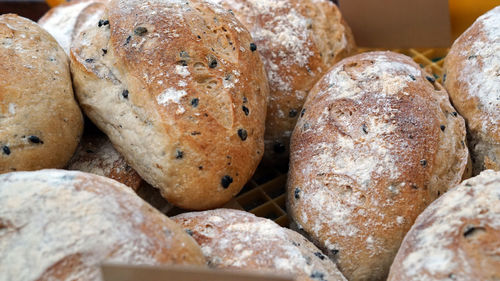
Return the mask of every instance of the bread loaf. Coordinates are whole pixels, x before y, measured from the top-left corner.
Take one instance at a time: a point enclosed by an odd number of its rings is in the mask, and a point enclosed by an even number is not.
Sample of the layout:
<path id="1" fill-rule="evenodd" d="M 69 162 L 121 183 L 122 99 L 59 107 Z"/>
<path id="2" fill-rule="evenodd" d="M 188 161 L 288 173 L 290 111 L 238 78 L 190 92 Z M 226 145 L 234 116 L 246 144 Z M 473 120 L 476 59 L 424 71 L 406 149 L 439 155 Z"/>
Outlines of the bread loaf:
<path id="1" fill-rule="evenodd" d="M 400 280 L 415 281 L 426 280 L 430 281 L 439 280 L 500 280 L 500 172 L 488 171 L 482 172 L 479 176 L 470 179 L 452 189 L 430 205 L 418 218 L 406 236 L 391 268 L 391 272 L 388 280 L 393 281 Z"/>
<path id="2" fill-rule="evenodd" d="M 465 142 L 465 123 L 450 104 L 446 91 L 407 56 L 389 52 L 373 52 L 358 55 L 342 60 L 323 77 L 311 91 L 304 106 L 304 113 L 298 122 L 291 139 L 291 159 L 287 187 L 287 201 L 289 214 L 299 228 L 306 234 L 335 261 L 348 280 L 385 280 L 394 257 L 404 236 L 420 212 L 435 199 L 460 181 L 466 165 L 468 154 Z"/>
<path id="3" fill-rule="evenodd" d="M 25 281 L 46 280 L 101 280 L 99 267 L 102 262 L 157 265 L 166 264 L 190 264 L 203 266 L 205 261 L 198 245 L 179 226 L 144 202 L 127 187 L 115 181 L 95 175 L 80 172 L 57 170 L 43 170 L 34 172 L 19 172 L 0 175 L 0 271 L 2 280 L 21 280 Z"/>
<path id="4" fill-rule="evenodd" d="M 113 145 L 148 183 L 160 189 L 164 197 L 173 204 L 188 209 L 204 209 L 222 205 L 238 193 L 253 173 L 262 157 L 268 83 L 258 53 L 252 49 L 252 39 L 244 27 L 227 11 L 216 5 L 203 1 L 161 1 L 118 0 L 110 2 L 100 26 L 96 25 L 80 33 L 71 52 L 73 78 L 76 92 L 81 105 L 87 115 L 110 139 Z"/>
<path id="5" fill-rule="evenodd" d="M 265 150 L 266 160 L 271 163 L 279 163 L 288 160 L 290 137 L 308 93 L 313 86 L 332 65 L 341 59 L 353 53 L 355 46 L 353 36 L 350 29 L 345 22 L 337 6 L 328 0 L 213 0 L 222 4 L 225 8 L 230 9 L 250 32 L 254 40 L 256 50 L 260 53 L 266 69 L 270 87 L 270 97 L 267 112 L 265 140 Z"/>
<path id="6" fill-rule="evenodd" d="M 475 23 L 456 40 L 445 60 L 444 66 L 446 74 L 444 84 L 448 91 L 452 102 L 458 111 L 467 121 L 469 146 L 473 162 L 473 174 L 476 175 L 484 169 L 500 170 L 500 5 L 484 15 L 478 18 Z"/>
<path id="7" fill-rule="evenodd" d="M 0 15 L 0 74 L 2 78 L 0 82 L 0 173 L 25 170 L 34 170 L 46 168 L 61 168 L 65 166 L 77 147 L 83 128 L 83 117 L 73 95 L 68 57 L 50 34 L 30 20 L 11 14 Z"/>
<path id="8" fill-rule="evenodd" d="M 173 220 L 185 228 L 200 245 L 205 256 L 211 266 L 215 268 L 226 269 L 241 269 L 294 275 L 297 281 L 315 281 L 346 280 L 338 270 L 334 263 L 329 260 L 319 249 L 301 235 L 291 230 L 281 227 L 272 221 L 243 211 L 224 209 L 218 209 L 209 211 L 183 214 L 173 217 Z"/>

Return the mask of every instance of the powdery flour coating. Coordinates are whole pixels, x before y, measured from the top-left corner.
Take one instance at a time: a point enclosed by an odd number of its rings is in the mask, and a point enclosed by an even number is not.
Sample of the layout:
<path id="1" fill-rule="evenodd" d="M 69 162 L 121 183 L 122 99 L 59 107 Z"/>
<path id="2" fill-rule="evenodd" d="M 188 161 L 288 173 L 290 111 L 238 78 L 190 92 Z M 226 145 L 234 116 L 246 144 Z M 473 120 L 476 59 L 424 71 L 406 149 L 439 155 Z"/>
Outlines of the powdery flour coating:
<path id="1" fill-rule="evenodd" d="M 433 203 L 419 216 L 404 240 L 392 266 L 388 281 L 402 280 L 429 280 L 500 280 L 500 172 L 488 170 L 452 189 Z"/>
<path id="2" fill-rule="evenodd" d="M 0 175 L 0 279 L 29 281 L 42 280 L 101 280 L 99 266 L 102 261 L 110 262 L 155 265 L 168 264 L 190 264 L 202 266 L 205 261 L 199 246 L 177 225 L 136 196 L 128 187 L 107 178 L 79 172 L 56 170 L 43 170 L 35 172 L 19 172 Z"/>
<path id="3" fill-rule="evenodd" d="M 119 0 L 111 1 L 102 18 L 93 27 L 82 32 L 74 42 L 71 55 L 75 89 L 81 105 L 87 115 L 110 139 L 113 145 L 148 183 L 160 189 L 164 197 L 173 204 L 188 209 L 204 209 L 222 205 L 238 193 L 254 172 L 263 154 L 263 143 L 268 85 L 264 69 L 257 52 L 251 50 L 252 39 L 244 27 L 228 12 L 219 6 L 202 1 L 160 1 Z"/>
<path id="4" fill-rule="evenodd" d="M 343 60 L 328 72 L 312 89 L 304 106 L 304 114 L 299 120 L 292 136 L 290 169 L 288 179 L 288 210 L 298 229 L 307 235 L 335 261 L 348 280 L 385 280 L 394 257 L 404 236 L 420 212 L 435 199 L 460 181 L 466 165 L 468 154 L 465 144 L 465 122 L 450 105 L 446 91 L 408 57 L 390 52 L 374 52 L 357 55 Z"/>
<path id="5" fill-rule="evenodd" d="M 350 29 L 345 22 L 337 6 L 328 0 L 212 0 L 231 10 L 250 32 L 254 40 L 255 48 L 261 55 L 267 74 L 271 91 L 267 111 L 265 141 L 265 149 L 266 159 L 275 162 L 288 158 L 290 137 L 308 93 L 313 86 L 333 64 L 352 53 L 355 48 L 353 36 Z"/>
<path id="6" fill-rule="evenodd" d="M 185 228 L 201 246 L 204 255 L 213 268 L 254 270 L 275 273 L 290 274 L 297 278 L 296 281 L 315 281 L 346 280 L 338 270 L 335 264 L 331 261 L 317 248 L 301 235 L 291 230 L 281 227 L 272 221 L 243 211 L 223 209 L 202 212 L 186 213 L 171 218 Z"/>
<path id="7" fill-rule="evenodd" d="M 71 2 L 67 2 L 57 6 L 48 11 L 43 17 L 39 19 L 38 23 L 52 35 L 68 55 L 73 40 L 78 34 L 78 32 L 96 23 L 102 15 L 104 4 L 107 0 L 72 0 Z"/>
<path id="8" fill-rule="evenodd" d="M 83 128 L 83 118 L 73 93 L 68 57 L 52 36 L 35 23 L 27 19 L 11 14 L 0 15 L 0 77 L 0 144 L 0 173 L 24 170 L 34 170 L 46 168 L 61 168 L 65 166 L 77 147 Z"/>
<path id="9" fill-rule="evenodd" d="M 500 170 L 500 5 L 477 19 L 475 23 L 456 40 L 445 60 L 446 79 L 444 84 L 448 91 L 452 102 L 459 112 L 466 119 L 469 135 L 469 145 L 473 162 L 473 174 L 476 175 L 484 169 Z"/>

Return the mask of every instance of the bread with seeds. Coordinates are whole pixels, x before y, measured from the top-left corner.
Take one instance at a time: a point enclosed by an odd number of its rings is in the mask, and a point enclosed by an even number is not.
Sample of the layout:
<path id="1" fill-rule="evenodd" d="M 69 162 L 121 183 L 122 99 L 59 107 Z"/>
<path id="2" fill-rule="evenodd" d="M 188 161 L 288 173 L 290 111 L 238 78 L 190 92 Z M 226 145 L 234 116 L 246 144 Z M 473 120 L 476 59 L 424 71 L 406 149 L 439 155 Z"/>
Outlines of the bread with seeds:
<path id="1" fill-rule="evenodd" d="M 190 1 L 164 1 L 114 0 L 109 3 L 101 20 L 103 24 L 94 26 L 82 32 L 74 42 L 71 52 L 72 68 L 75 89 L 82 108 L 92 121 L 109 137 L 113 145 L 142 178 L 161 191 L 162 195 L 174 205 L 189 209 L 206 209 L 222 205 L 236 195 L 250 178 L 262 158 L 264 146 L 263 140 L 267 99 L 269 90 L 266 75 L 258 53 L 252 51 L 250 35 L 234 16 L 220 6 L 200 0 Z"/>
<path id="2" fill-rule="evenodd" d="M 17 172 L 0 175 L 0 271 L 2 280 L 21 280 L 25 281 L 46 280 L 82 280 L 97 281 L 101 280 L 100 265 L 104 262 L 147 265 L 184 264 L 202 266 L 206 264 L 200 248 L 179 226 L 136 196 L 131 189 L 113 180 L 99 176 L 75 171 L 55 170 L 42 170 L 34 172 Z"/>
<path id="3" fill-rule="evenodd" d="M 355 50 L 355 45 L 352 33 L 337 7 L 331 0 L 212 0 L 222 4 L 225 8 L 230 9 L 250 32 L 254 40 L 254 48 L 260 53 L 265 66 L 270 87 L 270 95 L 267 113 L 265 139 L 265 160 L 271 163 L 286 163 L 288 159 L 290 137 L 309 91 L 328 69 L 341 59 L 352 54 Z"/>
<path id="4" fill-rule="evenodd" d="M 456 40 L 446 58 L 444 66 L 446 75 L 444 84 L 450 94 L 450 98 L 457 110 L 465 119 L 467 124 L 469 145 L 472 158 L 473 174 L 477 176 L 482 170 L 489 169 L 500 170 L 500 5 L 477 19 L 475 23 Z"/>
<path id="5" fill-rule="evenodd" d="M 335 261 L 348 280 L 385 280 L 390 266 L 402 240 L 418 215 L 436 198 L 460 182 L 466 166 L 468 153 L 465 143 L 465 123 L 451 105 L 445 90 L 410 58 L 403 55 L 389 52 L 372 52 L 358 55 L 342 60 L 325 75 L 314 87 L 308 97 L 304 107 L 305 113 L 299 120 L 292 136 L 290 169 L 287 186 L 287 201 L 289 213 L 297 228 L 307 235 Z"/>
<path id="6" fill-rule="evenodd" d="M 15 171 L 44 169 L 45 168 L 63 168 L 71 158 L 78 144 L 83 128 L 83 116 L 74 97 L 69 66 L 69 61 L 67 56 L 51 35 L 35 23 L 27 19 L 11 14 L 0 15 L 0 58 L 2 62 L 0 66 L 0 99 L 0 173 Z"/>
<path id="7" fill-rule="evenodd" d="M 397 281 L 401 280 L 414 281 L 426 280 L 430 281 L 447 280 L 500 280 L 500 173 L 489 170 L 483 172 L 479 175 L 464 182 L 451 190 L 435 201 L 419 216 L 404 240 L 392 266 L 388 281 Z"/>
<path id="8" fill-rule="evenodd" d="M 333 262 L 328 259 L 325 255 L 309 241 L 299 234 L 289 229 L 281 227 L 271 220 L 257 217 L 253 214 L 238 210 L 222 209 L 210 210 L 212 211 L 185 213 L 171 218 L 183 227 L 200 245 L 204 255 L 212 267 L 219 269 L 246 270 L 295 276 L 297 281 L 346 281 Z"/>

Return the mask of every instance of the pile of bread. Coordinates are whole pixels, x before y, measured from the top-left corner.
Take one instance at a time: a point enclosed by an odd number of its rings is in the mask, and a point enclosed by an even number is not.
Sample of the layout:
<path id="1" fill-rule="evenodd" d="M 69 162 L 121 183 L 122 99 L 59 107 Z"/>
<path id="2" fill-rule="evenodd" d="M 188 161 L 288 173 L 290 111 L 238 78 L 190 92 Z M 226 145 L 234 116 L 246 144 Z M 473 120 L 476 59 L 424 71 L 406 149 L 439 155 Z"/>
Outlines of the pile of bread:
<path id="1" fill-rule="evenodd" d="M 103 262 L 158 265 L 187 264 L 217 268 L 292 274 L 299 280 L 500 280 L 500 6 L 480 17 L 453 45 L 445 61 L 444 87 L 409 57 L 391 52 L 356 53 L 353 36 L 335 4 L 325 0 L 77 0 L 52 9 L 37 23 L 12 14 L 0 15 L 0 270 L 0 280 L 100 280 L 99 265 Z M 290 162 L 287 186 L 287 209 L 292 222 L 289 229 L 240 210 L 216 209 L 232 199 L 248 181 L 262 160 L 277 165 Z M 160 190 L 146 201 L 166 200 L 179 208 L 198 211 L 169 218 L 136 195 L 144 185 Z"/>

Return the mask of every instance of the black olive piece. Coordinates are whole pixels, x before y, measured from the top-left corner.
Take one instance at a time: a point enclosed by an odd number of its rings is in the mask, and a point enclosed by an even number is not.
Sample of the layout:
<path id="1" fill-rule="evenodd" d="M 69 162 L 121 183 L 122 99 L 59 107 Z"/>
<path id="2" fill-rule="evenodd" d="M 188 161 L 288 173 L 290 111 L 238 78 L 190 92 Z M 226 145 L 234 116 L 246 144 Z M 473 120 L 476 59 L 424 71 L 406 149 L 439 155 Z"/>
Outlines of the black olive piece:
<path id="1" fill-rule="evenodd" d="M 301 244 L 294 241 L 292 241 L 292 245 L 297 247 L 301 246 L 299 245 Z"/>
<path id="2" fill-rule="evenodd" d="M 415 81 L 416 81 L 416 80 L 415 76 L 410 74 L 411 75 L 409 75 L 412 80 Z"/>
<path id="3" fill-rule="evenodd" d="M 324 280 L 324 273 L 316 271 L 314 271 L 310 276 L 310 277 L 315 279 Z"/>
<path id="4" fill-rule="evenodd" d="M 128 99 L 129 93 L 129 91 L 127 90 L 123 90 L 122 95 L 125 99 Z"/>
<path id="5" fill-rule="evenodd" d="M 424 168 L 427 164 L 427 160 L 423 159 L 421 161 L 420 159 L 420 163 Z"/>
<path id="6" fill-rule="evenodd" d="M 227 175 L 225 175 L 221 180 L 221 184 L 224 189 L 227 189 L 233 181 L 233 178 Z"/>
<path id="7" fill-rule="evenodd" d="M 89 63 L 93 63 L 94 61 L 94 59 L 90 58 L 86 59 L 85 58 L 85 62 Z"/>
<path id="8" fill-rule="evenodd" d="M 335 249 L 334 249 L 330 251 L 332 252 L 331 253 L 336 256 L 337 254 L 338 256 L 339 250 Z"/>
<path id="9" fill-rule="evenodd" d="M 5 155 L 10 155 L 11 153 L 11 151 L 9 147 L 8 146 L 4 146 L 3 145 L 2 150 Z"/>
<path id="10" fill-rule="evenodd" d="M 289 117 L 292 118 L 296 117 L 298 113 L 296 109 L 291 109 L 289 112 Z"/>
<path id="11" fill-rule="evenodd" d="M 193 231 L 189 229 L 185 229 L 185 231 L 188 235 L 193 236 Z"/>
<path id="12" fill-rule="evenodd" d="M 210 57 L 209 60 L 209 67 L 212 68 L 216 68 L 218 64 L 216 59 L 214 57 Z"/>
<path id="13" fill-rule="evenodd" d="M 245 97 L 243 97 L 243 103 L 247 103 L 248 101 L 249 100 Z"/>
<path id="14" fill-rule="evenodd" d="M 306 111 L 306 110 L 304 107 L 301 112 L 300 118 L 301 117 L 303 117 Z"/>
<path id="15" fill-rule="evenodd" d="M 199 166 L 198 168 L 199 170 L 203 170 L 203 166 Z"/>
<path id="16" fill-rule="evenodd" d="M 296 199 L 300 199 L 300 194 L 301 190 L 299 188 L 295 188 L 294 193 L 295 200 Z"/>
<path id="17" fill-rule="evenodd" d="M 195 136 L 196 135 L 201 135 L 201 132 L 197 131 L 193 131 L 192 133 L 191 131 L 191 135 Z"/>
<path id="18" fill-rule="evenodd" d="M 285 152 L 286 150 L 285 144 L 284 146 L 283 144 L 279 142 L 275 142 L 273 146 L 273 149 L 275 153 L 280 154 Z"/>
<path id="19" fill-rule="evenodd" d="M 186 60 L 180 60 L 179 63 L 183 66 L 188 66 L 188 64 Z"/>
<path id="20" fill-rule="evenodd" d="M 362 127 L 363 132 L 366 134 L 368 134 L 368 130 L 366 124 L 363 124 Z"/>
<path id="21" fill-rule="evenodd" d="M 313 254 L 319 258 L 319 259 L 324 260 L 325 260 L 325 255 L 324 255 L 320 252 L 316 252 Z"/>
<path id="22" fill-rule="evenodd" d="M 242 106 L 242 109 L 245 115 L 248 116 L 249 114 L 249 110 L 246 106 Z"/>
<path id="23" fill-rule="evenodd" d="M 430 76 L 426 76 L 426 78 L 429 82 L 434 83 L 436 82 L 435 78 Z"/>
<path id="24" fill-rule="evenodd" d="M 458 115 L 458 114 L 459 113 L 455 112 L 450 113 L 455 117 L 459 116 Z"/>
<path id="25" fill-rule="evenodd" d="M 184 154 L 183 151 L 177 150 L 176 151 L 176 159 L 182 159 Z"/>
<path id="26" fill-rule="evenodd" d="M 106 49 L 102 49 L 103 55 L 106 55 L 108 50 Z"/>
<path id="27" fill-rule="evenodd" d="M 201 39 L 201 36 L 197 35 L 197 38 L 200 39 Z"/>
<path id="28" fill-rule="evenodd" d="M 126 41 L 124 45 L 126 45 L 130 43 L 131 38 L 130 34 L 126 39 Z"/>
<path id="29" fill-rule="evenodd" d="M 445 125 L 441 125 L 440 127 L 441 131 L 443 131 L 444 132 L 446 128 L 446 126 Z"/>
<path id="30" fill-rule="evenodd" d="M 486 230 L 482 227 L 467 226 L 463 234 L 464 237 L 467 237 L 472 235 L 477 231 L 484 231 Z"/>
<path id="31" fill-rule="evenodd" d="M 101 27 L 109 24 L 109 20 L 105 20 L 101 19 L 100 21 L 99 19 L 98 26 L 99 27 Z"/>
<path id="32" fill-rule="evenodd" d="M 29 136 L 28 139 L 31 143 L 38 144 L 43 144 L 43 142 L 39 137 L 32 135 L 33 136 Z"/>
<path id="33" fill-rule="evenodd" d="M 239 129 L 237 133 L 238 133 L 238 135 L 242 141 L 245 141 L 247 139 L 248 135 L 246 130 L 244 129 Z"/>
<path id="34" fill-rule="evenodd" d="M 255 43 L 250 43 L 250 50 L 253 52 L 257 50 L 257 47 Z"/>
<path id="35" fill-rule="evenodd" d="M 199 103 L 199 99 L 197 98 L 195 98 L 191 100 L 191 104 L 193 107 L 197 107 Z"/>
<path id="36" fill-rule="evenodd" d="M 418 186 L 414 184 L 411 184 L 411 188 L 416 190 L 417 188 L 418 190 Z"/>
<path id="37" fill-rule="evenodd" d="M 140 27 L 136 27 L 134 31 L 135 34 L 139 36 L 142 36 L 148 32 L 147 28 L 139 26 Z"/>
<path id="38" fill-rule="evenodd" d="M 470 60 L 478 57 L 477 56 L 477 55 L 472 55 L 467 58 Z"/>

